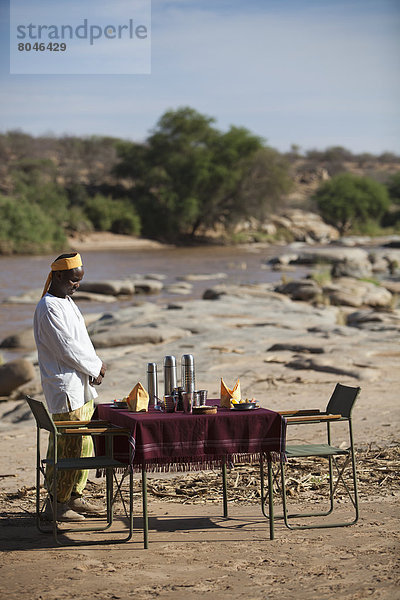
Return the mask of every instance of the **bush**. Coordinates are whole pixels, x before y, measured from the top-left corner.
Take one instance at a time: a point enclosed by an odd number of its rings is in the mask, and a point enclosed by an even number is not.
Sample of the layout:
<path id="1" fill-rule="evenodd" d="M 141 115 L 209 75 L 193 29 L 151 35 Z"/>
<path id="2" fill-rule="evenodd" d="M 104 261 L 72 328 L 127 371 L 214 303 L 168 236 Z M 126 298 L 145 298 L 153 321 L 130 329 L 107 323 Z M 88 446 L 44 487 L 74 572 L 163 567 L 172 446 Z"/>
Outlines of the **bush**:
<path id="1" fill-rule="evenodd" d="M 360 177 L 352 174 L 346 173 L 334 177 L 319 188 L 313 197 L 323 219 L 328 223 L 338 228 L 341 234 L 348 232 L 351 228 L 357 227 L 359 231 L 366 226 L 371 227 L 371 222 L 378 223 L 388 209 L 390 203 L 386 187 L 379 183 L 367 177 Z"/>
<path id="2" fill-rule="evenodd" d="M 126 199 L 117 200 L 97 194 L 94 198 L 90 198 L 86 201 L 85 210 L 86 215 L 92 223 L 95 229 L 101 231 L 111 231 L 115 233 L 120 233 L 128 235 L 138 235 L 140 232 L 140 219 L 130 201 Z"/>
<path id="3" fill-rule="evenodd" d="M 66 227 L 69 231 L 81 233 L 91 232 L 94 228 L 92 223 L 85 213 L 81 207 L 77 206 L 72 206 L 68 212 L 68 221 L 67 219 Z"/>
<path id="4" fill-rule="evenodd" d="M 66 239 L 62 228 L 47 214 L 37 205 L 33 204 L 26 200 L 0 196 L 0 252 L 5 253 L 29 253 L 46 252 L 60 249 L 65 245 Z"/>

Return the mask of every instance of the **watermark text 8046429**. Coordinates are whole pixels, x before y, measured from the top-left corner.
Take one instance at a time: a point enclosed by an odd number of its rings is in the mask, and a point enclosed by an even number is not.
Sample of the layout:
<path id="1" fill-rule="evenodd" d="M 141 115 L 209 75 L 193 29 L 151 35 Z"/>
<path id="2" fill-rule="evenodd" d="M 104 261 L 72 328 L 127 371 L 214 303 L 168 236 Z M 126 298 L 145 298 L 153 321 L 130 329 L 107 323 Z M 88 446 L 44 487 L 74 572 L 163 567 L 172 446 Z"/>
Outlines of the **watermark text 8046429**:
<path id="1" fill-rule="evenodd" d="M 54 52 L 64 52 L 68 49 L 66 43 L 51 42 L 47 43 L 39 43 L 37 42 L 33 44 L 29 42 L 23 43 L 19 42 L 18 45 L 18 51 L 22 52 L 25 51 L 30 51 L 43 52 L 47 51 Z"/>

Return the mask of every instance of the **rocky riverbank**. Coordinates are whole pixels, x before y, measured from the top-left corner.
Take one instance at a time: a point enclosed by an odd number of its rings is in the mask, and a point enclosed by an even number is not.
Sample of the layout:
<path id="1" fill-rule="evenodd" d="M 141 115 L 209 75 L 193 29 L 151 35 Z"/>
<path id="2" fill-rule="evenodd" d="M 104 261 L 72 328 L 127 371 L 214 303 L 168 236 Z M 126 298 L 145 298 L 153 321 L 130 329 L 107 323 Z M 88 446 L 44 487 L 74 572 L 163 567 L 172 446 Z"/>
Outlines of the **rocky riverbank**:
<path id="1" fill-rule="evenodd" d="M 390 415 L 398 403 L 392 390 L 397 389 L 398 338 L 400 327 L 400 312 L 397 306 L 397 250 L 383 250 L 372 254 L 360 249 L 330 248 L 310 251 L 278 257 L 269 261 L 268 269 L 284 268 L 299 260 L 321 264 L 321 256 L 325 262 L 324 269 L 329 271 L 329 282 L 318 282 L 318 277 L 290 281 L 284 269 L 281 277 L 288 279 L 278 284 L 234 285 L 224 282 L 223 274 L 195 274 L 176 281 L 175 292 L 182 294 L 182 301 L 158 303 L 146 301 L 144 294 L 158 294 L 163 287 L 162 275 L 153 274 L 128 281 L 101 281 L 84 283 L 76 296 L 96 302 L 97 298 L 112 300 L 122 296 L 132 297 L 132 304 L 123 309 L 92 316 L 88 328 L 95 347 L 109 368 L 98 401 L 106 402 L 126 395 L 138 380 L 146 385 L 146 362 L 158 362 L 162 392 L 162 357 L 171 353 L 179 359 L 182 354 L 191 353 L 195 355 L 198 387 L 208 389 L 211 397 L 218 396 L 220 377 L 233 384 L 239 376 L 244 396 L 256 396 L 262 406 L 274 409 L 299 408 L 310 403 L 324 409 L 336 381 L 363 387 L 356 416 L 362 429 L 362 439 L 382 443 L 392 440 L 393 420 Z M 27 371 L 34 365 L 34 377 L 21 374 L 21 387 L 3 392 L 4 397 L 17 402 L 26 391 L 42 397 L 32 331 L 28 330 L 2 340 L 2 347 L 19 349 Z M 367 271 L 372 278 L 378 271 L 383 277 L 383 285 L 343 275 L 346 269 Z M 204 281 L 203 299 L 187 300 L 193 280 Z M 17 421 L 26 411 L 22 403 L 8 419 Z M 11 363 L 0 368 L 0 382 L 7 369 Z M 30 302 L 38 300 L 33 292 Z"/>

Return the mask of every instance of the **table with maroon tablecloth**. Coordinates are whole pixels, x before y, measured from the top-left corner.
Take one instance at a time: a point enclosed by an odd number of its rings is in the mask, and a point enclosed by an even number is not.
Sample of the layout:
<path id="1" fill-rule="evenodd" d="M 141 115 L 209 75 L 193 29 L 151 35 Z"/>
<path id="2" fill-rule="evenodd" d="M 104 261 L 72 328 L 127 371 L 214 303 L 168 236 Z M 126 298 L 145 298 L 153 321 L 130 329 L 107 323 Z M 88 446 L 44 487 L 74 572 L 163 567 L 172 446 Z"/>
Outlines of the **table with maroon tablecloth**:
<path id="1" fill-rule="evenodd" d="M 216 414 L 187 414 L 179 412 L 169 413 L 154 410 L 136 413 L 123 409 L 114 408 L 112 404 L 100 404 L 97 408 L 95 417 L 130 430 L 129 442 L 126 436 L 118 436 L 114 438 L 114 457 L 142 473 L 142 491 L 144 547 L 148 548 L 148 524 L 146 471 L 182 471 L 194 469 L 206 469 L 222 467 L 224 517 L 228 517 L 226 467 L 233 464 L 267 460 L 268 467 L 268 483 L 270 540 L 274 538 L 273 497 L 271 462 L 275 460 L 284 460 L 286 421 L 277 413 L 266 409 L 238 410 L 219 408 Z M 96 444 L 96 450 L 101 453 L 101 448 Z M 96 438 L 96 442 L 101 443 L 101 438 Z"/>
<path id="2" fill-rule="evenodd" d="M 114 408 L 112 404 L 100 404 L 97 408 L 97 417 L 122 427 L 127 428 L 131 431 L 131 448 L 129 448 L 126 436 L 115 439 L 114 457 L 123 462 L 129 462 L 129 449 L 134 470 L 141 470 L 144 466 L 147 471 L 206 469 L 220 466 L 224 464 L 250 462 L 258 461 L 261 455 L 268 460 L 279 460 L 283 456 L 285 444 L 285 421 L 278 413 L 262 408 L 242 411 L 219 408 L 217 414 L 202 414 L 168 413 L 156 411 L 134 413 L 124 409 Z"/>

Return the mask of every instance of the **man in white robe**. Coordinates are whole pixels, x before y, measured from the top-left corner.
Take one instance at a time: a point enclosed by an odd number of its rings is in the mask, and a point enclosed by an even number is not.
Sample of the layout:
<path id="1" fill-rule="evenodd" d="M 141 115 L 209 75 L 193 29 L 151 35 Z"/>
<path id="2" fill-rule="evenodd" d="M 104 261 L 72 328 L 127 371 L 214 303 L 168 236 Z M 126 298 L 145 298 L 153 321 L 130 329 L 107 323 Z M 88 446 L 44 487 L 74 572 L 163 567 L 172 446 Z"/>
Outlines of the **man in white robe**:
<path id="1" fill-rule="evenodd" d="M 88 334 L 82 315 L 71 297 L 78 288 L 84 274 L 81 258 L 78 253 L 61 255 L 51 265 L 51 272 L 46 283 L 43 295 L 36 308 L 34 318 L 34 330 L 43 390 L 49 410 L 54 420 L 90 420 L 94 409 L 93 399 L 98 395 L 93 385 L 100 385 L 106 371 L 105 365 L 97 355 Z M 87 502 L 82 496 L 87 481 L 88 471 L 62 471 L 57 478 L 57 520 L 64 521 L 83 520 L 85 514 L 101 516 L 106 513 L 103 508 Z M 60 438 L 57 448 L 59 458 L 92 456 L 93 451 L 93 443 L 90 435 L 83 438 L 73 437 Z M 51 490 L 52 468 L 48 468 L 46 472 L 47 484 Z M 50 503 L 47 508 L 48 515 L 51 509 Z"/>

